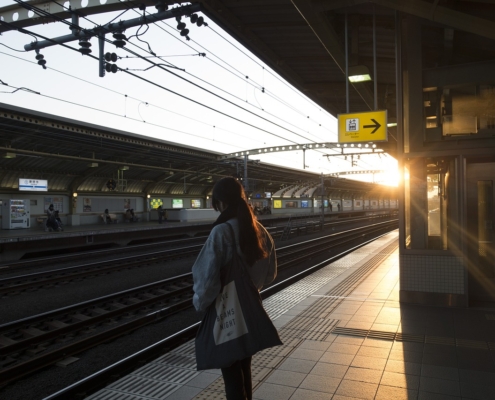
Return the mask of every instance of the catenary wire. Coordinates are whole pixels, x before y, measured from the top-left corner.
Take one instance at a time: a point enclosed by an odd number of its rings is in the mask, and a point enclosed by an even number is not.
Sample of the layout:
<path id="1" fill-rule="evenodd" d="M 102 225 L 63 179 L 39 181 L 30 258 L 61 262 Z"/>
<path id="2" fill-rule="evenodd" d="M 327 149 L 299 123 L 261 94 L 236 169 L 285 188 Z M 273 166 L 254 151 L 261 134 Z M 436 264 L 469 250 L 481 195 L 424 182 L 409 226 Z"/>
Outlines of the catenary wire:
<path id="1" fill-rule="evenodd" d="M 143 60 L 181 79 L 206 92 L 246 112 L 263 120 L 298 136 L 302 137 L 307 140 L 309 139 L 274 122 L 242 107 L 203 87 L 173 72 L 168 70 L 148 59 Z M 292 140 L 288 139 L 242 120 L 207 105 L 164 87 L 156 83 L 144 78 L 125 70 L 121 69 L 123 71 L 137 78 L 150 83 L 165 90 L 175 94 L 190 101 L 237 121 L 289 142 L 296 143 Z M 52 15 L 36 7 L 22 2 L 22 0 L 13 0 L 24 6 L 22 7 L 28 8 L 34 11 L 38 11 L 43 15 Z M 23 33 L 25 32 L 29 34 L 38 36 L 46 40 L 52 40 L 38 34 L 23 29 Z M 78 28 L 77 25 L 76 25 L 63 20 L 60 21 L 72 27 Z M 78 50 L 64 44 L 60 45 L 78 52 Z M 124 49 L 134 55 L 138 56 L 140 55 L 129 49 Z M 15 25 L 1 20 L 0 22 L 15 27 Z M 88 54 L 91 58 L 99 59 L 89 54 Z M 18 31 L 20 29 L 16 27 Z"/>
<path id="2" fill-rule="evenodd" d="M 210 61 L 214 63 L 248 84 L 256 88 L 263 89 L 263 85 L 257 83 L 251 79 L 250 81 L 246 80 L 247 75 L 242 73 L 237 69 L 220 57 L 216 56 L 213 52 L 211 52 L 205 47 L 199 43 L 192 39 L 191 41 L 201 47 L 209 53 L 223 62 L 239 74 L 238 76 L 228 69 L 224 67 L 209 57 L 206 58 Z M 265 93 L 269 96 L 278 101 L 282 104 L 289 108 L 293 111 L 305 117 L 309 117 L 298 109 L 282 99 L 273 93 L 265 88 Z M 182 41 L 178 38 L 162 28 L 157 22 L 153 22 L 158 28 L 163 30 L 163 31 L 190 48 L 196 51 L 193 47 L 186 43 Z M 278 80 L 288 87 L 293 91 L 295 91 L 295 89 L 277 77 Z M 174 29 L 164 21 L 159 21 L 164 25 L 171 29 Z M 309 100 L 303 96 L 297 91 L 298 95 L 303 97 L 306 102 Z M 313 107 L 315 107 L 315 104 L 308 102 Z M 137 6 L 139 5 L 135 2 L 132 2 Z M 207 26 L 211 29 L 213 29 L 208 24 Z M 213 31 L 218 35 L 219 35 L 214 29 Z M 233 46 L 239 50 L 236 45 Z M 317 122 L 313 120 L 314 123 L 318 123 Z M 333 134 L 335 132 L 329 131 Z M 134 11 L 139 14 L 135 9 Z M 240 50 L 244 55 L 245 53 Z M 273 75 L 270 71 L 268 72 Z M 261 64 L 255 62 L 259 65 Z M 318 109 L 321 111 L 321 108 Z M 224 37 L 220 35 L 222 38 Z M 252 82 L 256 84 L 250 83 Z M 321 124 L 318 125 L 322 126 Z"/>
<path id="3" fill-rule="evenodd" d="M 268 134 L 279 138 L 289 142 L 296 143 L 279 135 L 235 117 L 228 114 L 205 104 L 174 91 L 140 76 L 126 70 L 120 69 L 121 71 L 130 75 L 138 79 L 148 83 L 180 97 L 193 103 L 215 112 L 219 114 L 241 123 Z M 5 21 L 0 20 L 0 24 L 6 24 L 16 29 L 22 33 L 26 32 L 33 33 L 28 31 L 23 28 L 19 28 L 12 24 Z M 71 50 L 79 53 L 78 49 L 76 49 L 67 45 L 63 44 L 55 43 Z M 52 40 L 42 35 L 37 33 L 35 35 L 45 40 Z M 89 54 L 87 56 L 92 58 L 98 61 L 98 58 Z M 158 66 L 160 69 L 165 70 L 159 64 Z M 236 106 L 242 109 L 243 108 L 237 105 Z M 249 113 L 257 115 L 251 112 Z M 133 53 L 131 50 L 131 54 Z"/>
<path id="4" fill-rule="evenodd" d="M 185 80 L 192 84 L 201 88 L 204 90 L 206 90 L 198 85 L 196 85 L 193 83 L 187 80 Z M 303 137 L 303 136 L 295 132 L 290 131 L 293 133 L 301 137 Z M 267 120 L 266 119 L 256 114 L 252 113 L 253 114 L 263 119 Z M 25 33 L 33 35 L 30 32 L 26 31 L 22 32 Z M 207 90 L 208 92 L 214 95 L 217 95 L 211 92 Z M 249 112 L 249 110 L 247 110 L 242 107 L 239 108 L 243 108 L 242 109 Z M 266 120 L 268 121 L 268 122 L 273 123 L 273 121 Z M 274 134 L 270 132 L 266 132 L 273 135 L 275 135 Z M 19 0 L 15 0 L 19 3 L 21 2 Z M 143 78 L 140 79 L 142 79 L 149 82 L 149 81 Z M 163 89 L 168 90 L 170 90 L 163 87 L 162 87 Z M 166 71 L 170 73 L 171 73 L 171 71 L 165 70 Z M 68 23 L 68 25 L 72 26 L 73 25 Z M 228 100 L 222 98 L 223 100 L 228 101 Z M 310 140 L 310 139 L 304 137 L 305 139 Z M 156 84 L 152 82 L 149 83 L 151 83 L 156 85 Z M 156 66 L 156 62 L 151 64 L 155 64 Z M 183 79 L 185 79 L 179 76 L 177 76 Z M 218 112 L 220 112 L 217 110 L 213 110 Z M 78 50 L 74 49 L 72 49 L 76 51 Z M 142 49 L 140 49 L 144 51 L 146 50 Z M 161 87 L 162 86 L 158 85 L 157 86 Z M 189 99 L 190 100 L 194 101 L 195 100 Z M 136 75 L 132 74 L 130 75 L 134 75 L 134 76 Z M 278 137 L 280 136 L 276 135 L 274 136 L 278 136 Z M 286 140 L 288 139 L 282 138 Z M 234 103 L 229 102 L 232 104 Z M 140 58 L 142 58 L 141 55 Z M 212 108 L 210 107 L 209 107 L 210 109 Z M 138 53 L 133 53 L 136 54 Z M 161 69 L 163 69 L 162 67 Z M 174 75 L 176 75 L 175 73 Z M 248 125 L 250 125 L 249 123 Z M 290 141 L 289 139 L 288 141 Z"/>
<path id="5" fill-rule="evenodd" d="M 13 0 L 25 8 L 29 9 L 35 12 L 39 15 L 49 16 L 53 17 L 53 15 L 49 13 L 34 6 L 27 4 L 22 0 Z M 274 98 L 283 104 L 302 115 L 305 115 L 298 110 L 293 107 L 288 103 L 275 96 L 270 93 L 266 93 L 273 98 Z M 259 63 L 254 60 L 244 52 L 221 35 L 210 27 L 210 29 L 225 40 L 230 44 L 240 51 L 255 62 L 256 64 L 260 65 Z M 70 27 L 74 27 L 81 28 L 76 25 L 67 21 L 60 19 L 62 18 L 57 18 L 60 22 L 64 23 Z M 309 141 L 316 141 L 303 136 L 302 135 L 292 131 L 288 130 L 288 131 Z M 60 6 L 66 9 L 69 9 L 63 5 L 59 4 L 56 0 L 51 0 L 51 1 Z M 96 23 L 83 16 L 83 18 L 96 25 L 98 25 Z M 230 64 L 226 63 L 228 65 L 232 68 L 236 70 L 240 75 L 240 71 L 239 71 L 232 66 Z M 195 78 L 200 80 L 206 83 L 211 85 L 210 83 L 206 82 L 200 78 L 196 77 Z M 265 111 L 268 114 L 275 117 L 275 118 L 280 119 L 272 114 Z M 264 119 L 263 117 L 258 115 L 254 113 L 251 114 L 258 116 L 260 118 Z M 171 28 L 170 26 L 163 21 L 162 22 L 162 23 Z M 222 59 L 213 53 L 210 54 L 212 54 L 216 57 L 220 59 Z M 136 2 L 132 2 L 137 6 L 140 6 Z M 265 120 L 271 123 L 275 123 L 272 121 L 270 121 L 266 119 Z M 195 43 L 204 48 L 204 46 L 201 46 L 199 43 L 195 42 Z M 138 11 L 134 10 L 138 15 L 140 15 Z M 218 89 L 224 91 L 214 85 L 212 85 Z M 129 7 L 125 12 L 129 11 L 130 9 Z M 243 109 L 245 109 L 244 108 L 237 105 L 235 106 L 237 106 Z M 118 16 L 112 20 L 112 21 L 119 17 Z M 154 21 L 153 23 L 157 26 L 158 26 Z M 303 130 L 302 128 L 296 127 L 299 129 Z M 146 51 L 147 50 L 141 49 L 142 51 Z M 290 125 L 295 127 L 295 125 L 291 124 Z M 223 99 L 227 102 L 229 100 Z M 152 51 L 151 54 L 155 55 Z M 257 86 L 261 87 L 258 83 Z M 231 95 L 235 97 L 237 96 L 230 94 Z M 282 129 L 287 129 L 283 127 L 282 127 Z M 143 16 L 145 11 L 144 9 L 143 14 Z M 188 75 L 195 76 L 191 74 L 190 74 Z M 180 77 L 184 80 L 185 78 Z M 140 47 L 134 44 L 135 46 Z M 290 89 L 294 90 L 294 88 Z M 246 112 L 250 112 L 249 110 Z M 202 88 L 205 90 L 207 89 Z M 133 42 L 128 42 L 131 43 Z M 148 46 L 149 48 L 149 43 Z M 166 71 L 169 72 L 171 71 Z M 267 92 L 269 91 L 264 91 Z M 277 125 L 279 124 L 274 124 Z"/>

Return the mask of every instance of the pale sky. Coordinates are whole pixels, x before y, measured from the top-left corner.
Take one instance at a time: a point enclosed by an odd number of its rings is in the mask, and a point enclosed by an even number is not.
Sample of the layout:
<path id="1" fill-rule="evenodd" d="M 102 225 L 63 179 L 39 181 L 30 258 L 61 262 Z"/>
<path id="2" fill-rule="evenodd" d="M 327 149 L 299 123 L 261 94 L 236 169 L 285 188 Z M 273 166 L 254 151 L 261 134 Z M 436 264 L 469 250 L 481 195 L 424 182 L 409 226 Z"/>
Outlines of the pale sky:
<path id="1" fill-rule="evenodd" d="M 149 48 L 159 57 L 148 58 L 156 64 L 170 64 L 176 68 L 160 69 L 122 49 L 106 43 L 104 52 L 114 52 L 121 58 L 115 63 L 122 68 L 128 68 L 136 77 L 123 72 L 107 73 L 102 79 L 98 75 L 98 61 L 61 46 L 53 46 L 40 50 L 46 61 L 47 70 L 38 65 L 35 51 L 25 52 L 23 46 L 35 40 L 32 36 L 14 31 L 3 33 L 0 37 L 0 102 L 173 142 L 224 153 L 229 153 L 263 147 L 318 142 L 337 142 L 337 120 L 287 83 L 273 71 L 204 15 L 207 26 L 198 27 L 183 17 L 189 31 L 190 42 L 180 36 L 175 18 L 145 27 L 128 29 L 125 33 L 129 41 L 125 47 L 145 57 L 150 57 Z M 389 156 L 362 156 L 352 168 L 350 157 L 323 157 L 330 151 L 306 151 L 306 170 L 326 174 L 342 171 L 356 171 L 370 169 L 385 169 L 388 173 L 375 175 L 374 180 L 378 183 L 391 184 L 397 181 L 397 163 Z M 295 168 L 304 168 L 302 150 L 268 155 L 249 156 L 254 160 Z M 71 32 L 66 24 L 59 22 L 25 28 L 29 31 L 51 38 L 67 35 Z M 91 30 L 96 24 L 105 24 L 118 17 L 120 13 L 107 13 L 80 19 L 80 26 Z M 115 20 L 128 20 L 140 16 L 136 11 L 129 10 Z M 372 181 L 372 175 L 354 175 L 345 178 Z M 98 55 L 98 40 L 92 37 L 92 55 Z M 0 0 L 0 8 L 15 3 L 11 0 Z M 66 44 L 71 47 L 80 48 L 76 40 Z M 75 4 L 81 5 L 81 0 L 70 0 Z M 148 12 L 155 13 L 154 7 L 149 7 Z M 12 93 L 16 88 L 26 88 Z"/>

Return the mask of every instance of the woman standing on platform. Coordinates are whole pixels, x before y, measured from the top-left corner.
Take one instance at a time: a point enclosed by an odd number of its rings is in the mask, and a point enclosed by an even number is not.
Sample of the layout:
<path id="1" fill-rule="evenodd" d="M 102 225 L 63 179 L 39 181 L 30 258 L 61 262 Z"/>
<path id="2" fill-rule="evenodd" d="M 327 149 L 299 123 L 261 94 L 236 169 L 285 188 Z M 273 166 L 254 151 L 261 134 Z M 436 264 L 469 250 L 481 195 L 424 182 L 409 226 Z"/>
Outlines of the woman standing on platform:
<path id="1" fill-rule="evenodd" d="M 218 368 L 218 366 L 201 366 L 205 363 L 199 359 L 211 358 L 206 354 L 213 354 L 220 359 L 228 353 L 244 354 L 244 358 L 231 360 L 229 365 L 221 368 L 221 359 L 220 365 L 225 385 L 227 400 L 239 400 L 252 399 L 251 358 L 257 350 L 281 344 L 275 329 L 262 307 L 261 299 L 258 292 L 263 286 L 272 282 L 276 278 L 277 268 L 274 243 L 270 235 L 256 219 L 247 202 L 243 187 L 233 178 L 223 178 L 213 187 L 212 204 L 214 209 L 221 212 L 205 244 L 192 268 L 194 283 L 193 303 L 197 311 L 207 311 L 196 340 L 196 349 L 198 369 Z M 230 339 L 233 343 L 234 351 L 227 351 L 219 345 L 215 336 L 215 342 L 218 346 L 212 344 L 214 331 L 202 330 L 208 323 L 208 315 L 213 315 L 213 320 L 220 321 L 225 317 L 222 313 L 217 315 L 218 306 L 221 296 L 225 296 L 224 288 L 230 284 L 227 278 L 234 268 L 242 271 L 242 283 L 248 283 L 257 297 L 257 301 L 266 318 L 252 322 L 250 314 L 245 308 L 241 309 L 249 329 L 241 334 L 242 338 Z M 272 338 L 270 343 L 260 343 L 251 347 L 242 342 L 251 339 L 257 342 L 256 330 L 249 326 L 253 322 L 264 335 Z M 242 286 L 236 281 L 238 298 L 242 298 Z M 239 323 L 239 314 L 235 322 Z M 213 346 L 213 350 L 204 348 Z M 256 351 L 251 350 L 257 346 Z"/>
<path id="2" fill-rule="evenodd" d="M 165 210 L 163 210 L 161 205 L 160 205 L 157 210 L 158 212 L 158 223 L 161 224 L 162 224 L 164 219 L 166 220 L 165 215 Z"/>

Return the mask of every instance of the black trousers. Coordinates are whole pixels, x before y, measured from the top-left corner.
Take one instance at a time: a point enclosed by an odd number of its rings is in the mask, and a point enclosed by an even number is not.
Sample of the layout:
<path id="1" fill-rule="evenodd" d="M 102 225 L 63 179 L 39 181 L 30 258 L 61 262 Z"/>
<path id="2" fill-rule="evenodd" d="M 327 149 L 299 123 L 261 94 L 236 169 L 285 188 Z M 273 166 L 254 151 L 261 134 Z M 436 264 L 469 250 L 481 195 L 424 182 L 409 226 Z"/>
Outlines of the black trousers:
<path id="1" fill-rule="evenodd" d="M 237 361 L 229 367 L 221 369 L 224 381 L 227 400 L 252 400 L 252 388 L 251 365 L 251 356 L 242 360 Z"/>

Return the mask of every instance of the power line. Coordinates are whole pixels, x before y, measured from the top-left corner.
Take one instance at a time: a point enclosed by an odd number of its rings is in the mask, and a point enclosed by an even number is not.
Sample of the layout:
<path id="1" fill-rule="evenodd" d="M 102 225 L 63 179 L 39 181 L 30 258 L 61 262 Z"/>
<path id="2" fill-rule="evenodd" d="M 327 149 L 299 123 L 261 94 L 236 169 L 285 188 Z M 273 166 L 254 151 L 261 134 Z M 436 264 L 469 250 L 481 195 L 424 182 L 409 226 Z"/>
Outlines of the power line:
<path id="1" fill-rule="evenodd" d="M 202 139 L 207 141 L 211 139 L 188 132 L 169 127 L 154 123 L 149 122 L 144 120 L 140 120 L 126 115 L 124 116 L 120 114 L 98 108 L 93 107 L 86 105 L 63 99 L 52 96 L 41 94 L 41 93 L 27 88 L 21 87 L 15 87 L 7 84 L 0 80 L 0 84 L 15 89 L 11 92 L 0 91 L 0 93 L 14 94 L 18 91 L 25 91 L 29 93 L 36 94 L 43 97 L 54 100 L 77 106 L 95 111 L 98 111 L 110 115 L 118 117 L 123 118 L 129 119 L 138 122 L 142 122 L 148 125 L 155 126 L 164 129 L 180 133 Z M 241 147 L 233 145 L 232 143 L 223 142 L 223 141 L 216 140 L 214 141 L 228 145 L 232 145 L 241 149 Z M 244 137 L 244 136 L 219 128 L 234 135 Z M 170 112 L 170 111 L 157 106 L 153 106 Z M 204 122 L 192 119 L 197 122 L 204 123 Z M 148 103 L 143 102 L 139 103 L 148 105 Z M 216 129 L 215 126 L 211 126 L 211 127 Z"/>
<path id="2" fill-rule="evenodd" d="M 212 54 L 212 55 L 220 60 L 239 74 L 239 76 L 221 65 L 209 57 L 206 58 L 220 67 L 224 69 L 233 75 L 237 78 L 242 80 L 253 87 L 263 90 L 266 94 L 287 107 L 301 115 L 307 118 L 307 115 L 303 113 L 298 109 L 274 94 L 274 93 L 266 88 L 262 85 L 251 79 L 247 82 L 246 78 L 249 79 L 245 73 L 242 73 L 230 64 L 223 59 L 207 49 L 206 47 L 199 43 L 194 40 L 190 40 L 208 52 L 208 54 Z M 292 87 L 268 71 L 271 75 L 275 77 L 286 86 L 290 88 L 291 90 L 296 92 L 299 96 L 303 97 L 305 101 L 309 100 L 303 96 L 297 91 Z M 178 40 L 180 40 L 172 35 L 167 31 L 161 28 L 155 22 L 155 25 L 171 36 Z M 164 25 L 172 29 L 165 21 L 159 21 Z M 208 27 L 212 30 L 223 38 L 223 37 L 214 30 L 209 25 Z M 181 41 L 185 45 L 195 50 L 193 47 Z M 313 108 L 316 105 L 310 103 Z M 232 44 L 237 50 L 239 48 Z M 245 54 L 241 49 L 240 51 Z M 261 64 L 254 61 L 259 65 Z M 247 56 L 251 59 L 253 58 Z M 265 69 L 263 65 L 263 69 Z M 250 83 L 252 82 L 256 84 Z M 317 123 L 316 121 L 313 122 Z"/>
<path id="3" fill-rule="evenodd" d="M 20 52 L 26 53 L 25 52 L 27 51 L 25 50 L 18 50 L 6 45 L 2 43 L 0 43 L 0 45 L 1 45 L 8 48 L 13 51 Z"/>
<path id="4" fill-rule="evenodd" d="M 190 101 L 192 101 L 205 107 L 205 105 L 192 99 L 186 97 L 181 95 L 153 82 L 130 73 L 131 75 L 150 83 L 170 92 L 185 98 Z M 186 81 L 226 101 L 238 107 L 239 106 L 205 89 L 200 86 L 193 83 L 188 80 L 181 77 L 176 74 L 172 73 L 171 71 L 165 70 L 166 71 L 173 74 Z M 251 113 L 256 116 L 260 117 L 268 122 L 272 123 L 274 122 L 269 120 L 249 111 L 242 107 L 239 107 L 244 110 Z M 220 113 L 226 116 L 226 114 L 219 111 L 210 107 L 206 106 L 208 108 L 212 110 Z M 262 129 L 266 133 L 276 136 L 280 138 L 281 137 L 272 133 Z M 303 136 L 295 132 L 288 130 L 288 131 L 297 135 L 303 138 Z M 233 119 L 243 123 L 247 123 L 244 121 L 242 121 L 236 118 Z M 77 50 L 68 46 L 64 46 L 72 50 L 77 51 Z M 161 67 L 157 63 L 149 62 L 152 64 Z M 251 124 L 248 125 L 258 129 L 261 129 Z M 277 124 L 274 124 L 280 127 L 287 130 L 287 129 Z M 26 33 L 31 34 L 27 31 L 21 33 Z M 144 58 L 140 55 L 138 55 L 139 58 Z M 145 51 L 138 46 L 142 51 Z M 43 37 L 42 34 L 38 36 Z M 127 52 L 131 50 L 126 49 Z M 138 53 L 130 52 L 134 54 Z M 283 138 L 281 139 L 288 140 Z M 130 72 L 124 71 L 128 73 Z M 95 58 L 97 57 L 92 57 Z M 162 69 L 164 68 L 159 68 Z"/>
<path id="5" fill-rule="evenodd" d="M 248 138 L 242 135 L 197 119 L 191 117 L 168 109 L 135 97 L 117 91 L 95 83 L 56 69 L 50 66 L 50 70 L 65 75 L 69 77 L 100 88 L 107 91 L 111 92 L 120 96 L 134 100 L 140 103 L 144 103 L 161 110 L 177 115 L 190 120 L 196 122 L 206 125 L 211 128 L 220 130 L 229 133 L 229 134 L 238 136 L 253 140 L 251 136 Z M 0 51 L 0 53 L 20 60 L 28 63 L 36 65 L 36 63 L 16 56 L 5 53 Z M 97 111 L 105 112 L 105 110 L 97 109 Z M 119 114 L 114 114 L 121 117 L 123 116 Z M 228 144 L 230 143 L 222 142 L 221 143 Z M 124 117 L 128 117 L 125 114 Z M 64 100 L 58 99 L 62 101 Z"/>
<path id="6" fill-rule="evenodd" d="M 257 83 L 254 85 L 249 82 L 245 81 L 246 77 L 248 79 L 247 75 L 242 73 L 223 59 L 217 56 L 212 52 L 202 45 L 194 40 L 190 40 L 198 45 L 211 54 L 223 62 L 238 73 L 241 77 L 233 73 L 233 72 L 222 66 L 213 60 L 211 58 L 207 57 L 210 61 L 229 72 L 239 79 L 241 79 L 247 83 L 255 88 L 262 89 L 268 95 L 299 114 L 303 116 L 308 116 L 301 112 L 300 110 L 286 102 L 279 97 L 273 94 L 269 90 L 265 90 L 264 85 Z M 257 65 L 262 66 L 250 57 L 244 52 L 230 42 L 208 25 L 209 28 L 218 35 L 255 62 Z M 303 96 L 297 91 L 279 78 L 275 75 L 274 75 L 269 71 L 267 71 L 285 85 L 302 97 L 308 102 L 308 99 Z M 173 35 L 169 32 L 160 27 L 157 22 L 153 22 L 153 24 L 166 33 L 173 37 L 174 39 L 178 40 L 180 39 Z M 164 21 L 160 21 L 162 24 L 171 29 L 174 29 Z M 179 41 L 183 44 L 194 50 L 197 50 L 188 44 L 182 41 Z M 137 6 L 139 6 L 136 2 L 132 2 Z M 312 107 L 316 106 L 312 103 L 310 103 Z M 186 73 L 193 76 L 195 75 L 190 74 L 187 71 Z M 135 9 L 134 11 L 139 14 Z M 261 67 L 265 70 L 264 66 Z M 209 84 L 215 87 L 215 86 L 209 83 Z M 304 138 L 308 140 L 310 139 Z M 316 121 L 313 122 L 317 123 Z"/>
<path id="7" fill-rule="evenodd" d="M 210 26 L 208 28 L 244 55 L 256 64 L 261 67 L 265 70 L 264 66 L 254 59 L 244 51 L 230 41 Z M 276 79 L 286 86 L 300 97 L 304 99 L 307 102 L 313 107 L 315 107 L 315 104 L 293 87 L 289 85 L 283 80 L 267 68 L 266 71 Z"/>
<path id="8" fill-rule="evenodd" d="M 121 71 L 141 80 L 187 100 L 219 114 L 241 123 L 263 132 L 277 137 L 289 142 L 293 142 L 274 133 L 266 130 L 216 109 L 198 101 L 181 94 L 149 80 L 124 69 L 120 69 Z M 34 34 L 22 28 L 15 27 L 13 24 L 0 20 L 0 23 L 8 25 L 24 33 L 25 31 L 31 34 Z M 78 49 L 76 49 L 65 44 L 56 43 L 64 47 L 79 53 Z M 246 110 L 249 114 L 258 115 L 251 112 L 225 99 L 226 101 L 239 108 Z M 35 35 L 45 40 L 53 41 L 51 39 L 47 38 L 40 34 L 35 34 Z M 88 57 L 98 60 L 98 58 L 87 53 Z M 161 65 L 156 65 L 161 69 L 168 72 L 173 73 L 164 69 Z M 265 118 L 259 117 L 270 123 L 271 122 Z M 193 83 L 192 84 L 200 88 L 202 87 Z M 222 97 L 212 93 L 214 95 L 222 99 Z M 138 54 L 129 50 L 133 54 Z M 187 80 L 181 77 L 181 79 Z M 152 62 L 151 62 L 153 64 L 157 64 Z M 203 90 L 207 89 L 202 88 Z"/>
<path id="9" fill-rule="evenodd" d="M 15 1 L 23 7 L 33 11 L 40 15 L 47 16 L 52 16 L 53 18 L 53 15 L 49 13 L 34 6 L 28 5 L 30 4 L 26 4 L 21 0 L 13 0 Z M 311 140 L 311 139 L 304 137 L 304 136 L 279 125 L 257 114 L 253 113 L 250 111 L 245 109 L 234 103 L 230 102 L 232 104 L 242 109 L 247 112 L 252 114 L 264 120 L 277 126 L 290 132 L 307 140 Z M 283 101 L 279 98 L 276 96 L 269 94 L 272 98 L 274 98 L 278 101 L 297 112 L 303 115 L 300 111 L 291 106 L 289 103 Z M 226 39 L 224 37 L 214 30 L 212 31 L 214 32 L 225 40 L 230 44 L 247 56 L 260 66 L 260 64 L 254 60 L 236 46 Z M 67 25 L 71 28 L 75 28 L 83 30 L 83 29 L 79 27 L 79 26 L 61 19 L 62 18 L 57 18 L 59 21 Z M 200 88 L 224 100 L 225 101 L 229 102 L 229 100 L 225 99 L 198 85 L 196 85 L 199 89 Z M 71 9 L 64 6 L 66 5 L 61 5 L 55 0 L 51 1 L 66 9 L 70 10 Z M 195 78 L 198 79 L 215 87 L 219 90 L 225 91 L 205 81 L 198 77 Z M 179 76 L 179 75 L 175 75 L 178 77 L 185 80 L 190 83 L 194 85 L 195 84 L 186 79 Z M 234 67 L 222 60 L 224 62 L 230 67 L 234 69 L 238 72 L 240 73 L 240 71 L 237 71 Z M 151 54 L 156 55 L 155 53 L 151 51 L 151 48 L 150 48 L 148 43 L 146 42 L 151 53 Z M 94 22 L 83 16 L 83 18 L 87 20 L 96 25 Z M 134 2 L 136 6 L 140 7 L 140 5 Z M 143 10 L 143 15 L 145 15 L 146 10 Z M 170 26 L 162 21 L 165 25 L 170 27 Z M 138 34 L 134 35 L 139 39 Z M 134 11 L 139 15 L 140 15 L 135 9 Z M 151 22 L 157 26 L 156 22 Z M 231 95 L 235 97 L 237 97 L 236 96 L 229 93 Z M 129 11 L 130 9 L 129 8 L 125 11 Z M 134 44 L 135 46 L 139 48 L 140 47 Z M 268 113 L 269 114 L 273 116 L 275 115 Z M 146 50 L 142 49 L 140 50 L 144 51 Z M 216 56 L 214 56 L 220 59 L 222 59 Z M 159 66 L 156 63 L 155 66 Z M 170 71 L 166 71 L 170 73 L 172 72 Z M 188 75 L 195 76 L 191 74 L 190 74 Z M 280 138 L 278 135 L 274 135 L 277 136 Z M 198 44 L 197 42 L 194 43 Z M 140 55 L 137 56 L 141 57 Z M 277 118 L 279 117 L 274 116 Z M 294 126 L 293 124 L 290 125 Z M 258 86 L 260 86 L 259 83 Z M 128 42 L 131 43 L 133 42 Z"/>
<path id="10" fill-rule="evenodd" d="M 312 140 L 305 137 L 298 133 L 284 127 L 280 125 L 245 108 L 240 106 L 225 98 L 185 78 L 172 71 L 165 69 L 160 65 L 155 63 L 147 58 L 143 60 L 147 62 L 156 66 L 162 70 L 206 92 L 236 107 L 244 111 L 265 121 L 285 130 L 302 138 L 308 140 Z M 294 143 L 296 142 L 260 128 L 256 128 L 262 130 L 266 133 L 270 134 L 284 140 Z M 137 55 L 138 54 L 129 49 L 125 49 L 132 54 Z M 236 118 L 231 116 L 229 117 L 241 121 Z M 222 115 L 228 115 L 224 113 L 220 112 Z M 206 107 L 211 109 L 210 107 L 206 106 Z M 218 110 L 215 111 L 219 112 Z M 254 126 L 250 124 L 249 125 Z"/>
<path id="11" fill-rule="evenodd" d="M 182 71 L 188 75 L 226 94 L 235 98 L 240 101 L 245 101 L 234 94 L 223 89 L 218 86 L 211 83 L 197 76 L 186 71 Z M 276 115 L 265 110 L 261 107 L 255 105 L 251 103 L 247 103 L 258 109 L 279 120 L 283 121 L 289 125 L 301 130 L 305 130 L 295 125 L 286 121 Z M 269 93 L 266 94 L 302 115 L 306 114 L 300 113 L 297 109 L 293 107 L 289 104 L 281 100 L 277 97 L 275 97 Z M 145 52 L 147 51 L 142 48 L 131 42 L 128 42 Z M 156 56 L 148 57 L 144 57 L 139 55 L 134 58 L 152 58 Z M 226 68 L 224 67 L 212 60 L 210 60 L 220 67 L 224 69 Z M 255 85 L 252 85 L 255 90 L 258 89 Z M 307 138 L 303 137 L 304 139 L 311 140 Z M 125 58 L 131 58 L 126 56 Z M 119 57 L 122 59 L 125 57 Z M 148 70 L 148 68 L 142 71 Z M 291 131 L 291 133 L 297 133 Z M 181 69 L 179 68 L 175 67 L 177 69 Z"/>
<path id="12" fill-rule="evenodd" d="M 167 91 L 220 114 L 254 128 L 281 139 L 290 142 L 297 143 L 293 141 L 259 127 L 235 117 L 195 100 L 167 88 L 149 80 L 122 69 L 120 70 L 163 89 Z M 173 72 L 168 70 L 148 59 L 143 60 L 167 72 L 216 97 L 246 112 L 263 120 L 289 132 L 308 140 L 310 140 L 299 134 L 253 112 L 232 102 L 229 100 Z M 15 25 L 4 21 L 0 21 L 2 23 L 14 27 L 18 30 L 22 29 L 22 32 L 24 32 L 35 35 L 49 41 L 56 42 L 52 39 L 48 39 L 42 35 L 31 32 L 24 29 L 15 27 Z M 44 15 L 50 14 L 33 6 L 24 3 L 20 0 L 14 0 L 29 9 L 34 9 Z M 66 24 L 74 28 L 81 29 L 76 25 L 72 24 L 62 20 Z M 56 43 L 75 51 L 79 51 L 78 50 L 64 44 Z M 129 49 L 123 48 L 127 51 L 134 55 L 141 56 Z M 89 54 L 86 54 L 95 59 L 97 58 Z"/>

